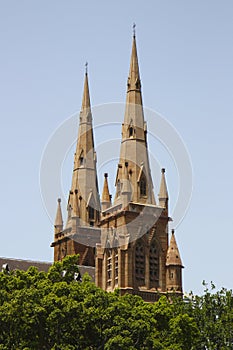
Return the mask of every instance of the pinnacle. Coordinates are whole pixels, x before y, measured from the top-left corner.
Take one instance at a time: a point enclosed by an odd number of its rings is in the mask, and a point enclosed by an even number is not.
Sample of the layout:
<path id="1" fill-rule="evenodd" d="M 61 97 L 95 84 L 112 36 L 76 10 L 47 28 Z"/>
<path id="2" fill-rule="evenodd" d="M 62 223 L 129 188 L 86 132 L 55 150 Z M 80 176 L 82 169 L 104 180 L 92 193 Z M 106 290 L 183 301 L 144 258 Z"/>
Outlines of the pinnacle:
<path id="1" fill-rule="evenodd" d="M 104 175 L 104 183 L 102 195 L 102 202 L 110 202 L 110 196 L 108 184 L 108 175 L 106 172 Z"/>
<path id="2" fill-rule="evenodd" d="M 111 196 L 109 192 L 108 181 L 108 175 L 106 172 L 104 175 L 104 184 L 103 188 L 101 204 L 102 206 L 102 211 L 106 210 L 107 209 L 111 206 Z"/>
<path id="3" fill-rule="evenodd" d="M 162 175 L 161 176 L 160 190 L 159 193 L 159 199 L 167 199 L 169 198 L 168 193 L 166 182 L 165 174 L 165 170 L 163 167 L 161 170 Z"/>
<path id="4" fill-rule="evenodd" d="M 79 211 L 78 196 L 78 191 L 76 188 L 73 195 L 73 216 L 75 217 L 79 217 L 80 215 Z"/>
<path id="5" fill-rule="evenodd" d="M 131 193 L 131 189 L 130 184 L 128 173 L 128 164 L 129 163 L 125 162 L 124 171 L 122 182 L 122 188 L 121 193 L 124 194 L 129 194 Z"/>
<path id="6" fill-rule="evenodd" d="M 167 266 L 171 265 L 175 265 L 182 266 L 182 263 L 178 247 L 176 241 L 175 237 L 174 230 L 172 230 L 172 236 L 171 234 L 170 244 L 167 253 L 167 257 L 166 264 Z"/>
<path id="7" fill-rule="evenodd" d="M 55 222 L 54 226 L 57 227 L 63 227 L 62 211 L 61 210 L 61 200 L 62 199 L 58 198 L 57 210 L 56 215 Z"/>

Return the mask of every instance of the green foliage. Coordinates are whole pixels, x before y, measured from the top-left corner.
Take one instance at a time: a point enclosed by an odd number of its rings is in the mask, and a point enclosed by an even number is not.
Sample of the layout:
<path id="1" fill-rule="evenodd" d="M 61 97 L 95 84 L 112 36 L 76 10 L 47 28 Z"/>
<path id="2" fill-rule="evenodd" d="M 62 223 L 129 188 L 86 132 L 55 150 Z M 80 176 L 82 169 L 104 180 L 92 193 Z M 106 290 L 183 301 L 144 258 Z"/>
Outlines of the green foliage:
<path id="1" fill-rule="evenodd" d="M 175 298 L 171 301 L 167 297 L 163 296 L 154 304 L 145 303 L 140 297 L 129 295 L 120 296 L 118 291 L 108 293 L 98 288 L 91 282 L 89 276 L 84 276 L 81 283 L 74 280 L 74 273 L 78 273 L 78 256 L 72 256 L 54 264 L 47 273 L 39 272 L 34 266 L 25 271 L 15 271 L 8 274 L 0 272 L 0 350 L 45 350 L 49 349 L 56 350 L 95 350 L 99 349 L 116 350 L 132 349 L 176 350 L 233 349 L 233 293 L 224 289 L 215 293 L 213 284 L 210 291 L 206 286 L 203 296 L 192 296 L 187 299 Z"/>
<path id="2" fill-rule="evenodd" d="M 192 303 L 194 304 L 194 308 L 193 312 L 197 325 L 200 330 L 199 348 L 204 350 L 206 346 L 209 350 L 227 349 L 233 349 L 233 295 L 232 290 L 227 291 L 224 287 L 221 290 L 214 293 L 215 287 L 211 281 L 211 288 L 209 289 L 207 284 L 204 281 L 203 284 L 205 287 L 204 295 L 200 297 L 197 296 L 193 297 Z"/>

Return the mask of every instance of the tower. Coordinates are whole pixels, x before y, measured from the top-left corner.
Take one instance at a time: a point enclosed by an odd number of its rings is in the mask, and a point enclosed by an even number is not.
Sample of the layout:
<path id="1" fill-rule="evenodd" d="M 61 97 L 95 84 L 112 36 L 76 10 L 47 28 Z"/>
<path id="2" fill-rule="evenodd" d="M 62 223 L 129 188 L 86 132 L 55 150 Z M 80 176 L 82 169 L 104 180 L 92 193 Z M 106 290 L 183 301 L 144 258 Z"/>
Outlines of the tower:
<path id="1" fill-rule="evenodd" d="M 96 167 L 96 155 L 94 145 L 91 107 L 88 80 L 88 74 L 86 70 L 84 82 L 84 87 L 81 111 L 80 110 L 78 137 L 77 141 L 76 150 L 74 157 L 74 164 L 71 189 L 69 193 L 67 208 L 67 220 L 65 228 L 63 228 L 61 209 L 59 199 L 55 224 L 54 241 L 51 245 L 54 249 L 54 261 L 62 260 L 67 255 L 80 254 L 80 265 L 95 266 L 94 249 L 95 245 L 100 239 L 100 231 L 98 227 L 100 211 L 100 203 Z"/>
<path id="2" fill-rule="evenodd" d="M 162 171 L 158 205 L 156 203 L 153 190 L 153 185 L 149 161 L 147 142 L 147 127 L 144 118 L 140 77 L 135 33 L 133 39 L 129 73 L 127 84 L 126 102 L 124 120 L 122 127 L 122 136 L 119 161 L 115 183 L 116 191 L 113 206 L 109 199 L 109 192 L 106 178 L 104 183 L 102 212 L 100 221 L 101 235 L 101 242 L 97 244 L 96 255 L 96 284 L 103 289 L 109 291 L 119 288 L 121 294 L 128 293 L 140 295 L 145 301 L 155 301 L 160 293 L 167 293 L 168 289 L 175 288 L 180 294 L 182 290 L 182 282 L 178 275 L 181 268 L 177 263 L 175 268 L 169 259 L 171 250 L 174 245 L 174 234 L 172 235 L 170 251 L 168 243 L 168 223 L 170 219 L 168 212 L 168 194 L 164 168 Z M 176 282 L 168 280 L 172 270 L 176 268 Z"/>

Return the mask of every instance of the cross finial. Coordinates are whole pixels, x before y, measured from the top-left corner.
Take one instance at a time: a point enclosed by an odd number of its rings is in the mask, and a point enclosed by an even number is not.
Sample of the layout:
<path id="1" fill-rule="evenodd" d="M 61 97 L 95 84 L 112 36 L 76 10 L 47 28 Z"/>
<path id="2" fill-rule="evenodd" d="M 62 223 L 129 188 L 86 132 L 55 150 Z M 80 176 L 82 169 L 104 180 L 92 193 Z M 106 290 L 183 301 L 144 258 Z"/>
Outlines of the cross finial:
<path id="1" fill-rule="evenodd" d="M 136 25 L 137 24 L 133 23 L 133 34 L 134 38 L 136 34 Z"/>
<path id="2" fill-rule="evenodd" d="M 87 75 L 88 71 L 88 62 L 86 62 L 85 65 L 85 72 Z"/>

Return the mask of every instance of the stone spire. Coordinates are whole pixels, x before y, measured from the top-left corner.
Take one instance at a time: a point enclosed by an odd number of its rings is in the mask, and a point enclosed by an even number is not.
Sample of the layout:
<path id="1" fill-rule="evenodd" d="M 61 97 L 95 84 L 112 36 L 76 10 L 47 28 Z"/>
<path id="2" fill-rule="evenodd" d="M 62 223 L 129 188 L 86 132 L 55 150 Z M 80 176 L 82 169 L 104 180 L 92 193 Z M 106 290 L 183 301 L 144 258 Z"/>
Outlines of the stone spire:
<path id="1" fill-rule="evenodd" d="M 94 148 L 94 144 L 92 122 L 92 118 L 88 80 L 88 74 L 86 69 L 85 75 L 82 105 L 80 113 L 78 134 L 72 179 L 72 183 L 67 204 L 67 219 L 65 229 L 55 232 L 55 238 L 51 245 L 54 249 L 54 261 L 60 261 L 67 255 L 79 254 L 80 259 L 78 264 L 89 266 L 95 266 L 95 245 L 100 242 L 100 231 L 98 227 L 99 222 L 100 204 L 97 179 L 96 164 L 96 154 Z"/>
<path id="2" fill-rule="evenodd" d="M 132 89 L 133 90 L 140 90 L 141 88 L 138 60 L 136 42 L 136 37 L 134 32 L 133 39 L 132 50 L 131 55 L 130 68 L 129 72 L 128 85 L 128 90 Z"/>
<path id="3" fill-rule="evenodd" d="M 85 75 L 84 86 L 81 111 L 80 110 L 79 126 L 78 137 L 75 156 L 74 159 L 74 165 L 71 190 L 68 203 L 73 209 L 75 191 L 78 191 L 78 198 L 75 199 L 79 201 L 79 212 L 80 220 L 83 225 L 97 225 L 99 219 L 100 203 L 98 188 L 96 165 L 96 155 L 94 145 L 91 106 L 88 79 L 88 74 L 86 70 Z"/>
<path id="4" fill-rule="evenodd" d="M 106 172 L 104 175 L 104 184 L 103 188 L 101 204 L 102 206 L 102 211 L 106 210 L 107 209 L 111 206 L 111 196 L 109 192 L 108 179 L 108 175 Z"/>
<path id="5" fill-rule="evenodd" d="M 56 215 L 54 226 L 55 230 L 55 233 L 58 233 L 62 231 L 63 229 L 63 223 L 61 207 L 61 200 L 62 199 L 58 198 L 57 210 Z"/>
<path id="6" fill-rule="evenodd" d="M 124 120 L 122 127 L 122 136 L 119 165 L 116 180 L 117 192 L 116 190 L 115 204 L 119 203 L 122 201 L 120 197 L 122 182 L 124 178 L 124 169 L 126 162 L 128 165 L 128 172 L 132 190 L 131 200 L 134 202 L 151 204 L 155 204 L 149 161 L 147 146 L 146 125 L 144 119 L 139 68 L 135 34 L 133 38 L 130 67 L 127 85 L 127 89 L 126 104 Z"/>
<path id="7" fill-rule="evenodd" d="M 168 199 L 169 199 L 167 187 L 166 182 L 165 174 L 165 170 L 163 167 L 161 170 L 162 175 L 161 176 L 160 188 L 159 195 L 159 205 L 166 208 L 168 207 Z"/>
<path id="8" fill-rule="evenodd" d="M 131 57 L 129 75 L 128 77 L 127 86 L 126 107 L 124 123 L 129 125 L 134 124 L 144 130 L 144 120 L 142 104 L 141 84 L 140 77 L 138 60 L 136 42 L 136 38 L 134 34 L 133 39 Z M 137 111 L 137 115 L 133 115 L 135 111 Z"/>
<path id="9" fill-rule="evenodd" d="M 84 88 L 83 94 L 82 105 L 81 112 L 89 112 L 91 109 L 90 97 L 89 90 L 88 80 L 88 76 L 87 69 L 85 73 Z"/>
<path id="10" fill-rule="evenodd" d="M 174 230 L 172 230 L 172 236 L 171 234 L 170 244 L 167 252 L 166 265 L 167 266 L 178 266 L 182 267 L 182 263 L 178 247 L 176 241 L 175 237 Z"/>

